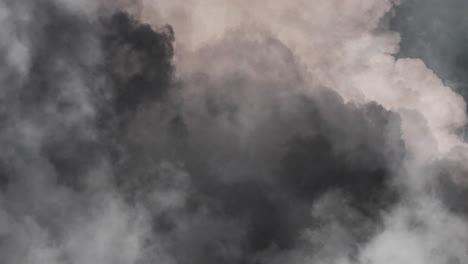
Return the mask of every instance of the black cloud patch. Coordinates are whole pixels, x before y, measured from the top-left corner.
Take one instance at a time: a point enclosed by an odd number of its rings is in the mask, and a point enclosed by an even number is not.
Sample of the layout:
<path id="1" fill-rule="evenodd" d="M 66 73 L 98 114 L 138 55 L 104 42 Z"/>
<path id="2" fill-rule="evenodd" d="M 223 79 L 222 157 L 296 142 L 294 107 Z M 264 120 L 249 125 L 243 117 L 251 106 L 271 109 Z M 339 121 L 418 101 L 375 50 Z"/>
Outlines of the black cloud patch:
<path id="1" fill-rule="evenodd" d="M 103 66 L 108 73 L 115 91 L 115 102 L 117 112 L 133 110 L 140 104 L 144 102 L 152 101 L 156 98 L 163 96 L 169 90 L 173 68 L 171 61 L 173 54 L 173 50 L 172 43 L 174 39 L 174 34 L 170 26 L 166 26 L 163 33 L 154 31 L 149 25 L 140 23 L 133 18 L 129 17 L 127 13 L 117 13 L 105 21 L 105 30 L 103 38 L 103 47 L 106 64 Z"/>
<path id="2" fill-rule="evenodd" d="M 381 213 L 396 203 L 399 195 L 393 187 L 395 174 L 405 154 L 405 148 L 400 138 L 399 117 L 375 104 L 363 105 L 345 104 L 339 96 L 328 89 L 311 87 L 316 95 L 309 97 L 296 93 L 306 86 L 296 62 L 289 51 L 277 40 L 267 37 L 255 41 L 243 40 L 234 32 L 226 41 L 214 44 L 201 53 L 200 58 L 209 57 L 196 72 L 183 78 L 182 87 L 173 100 L 182 102 L 173 109 L 157 106 L 139 112 L 126 131 L 126 153 L 130 153 L 122 174 L 131 176 L 133 183 L 127 182 L 125 188 L 151 207 L 153 190 L 165 182 L 170 183 L 170 189 L 182 196 L 178 207 L 154 213 L 156 231 L 170 237 L 173 255 L 182 262 L 207 263 L 223 262 L 232 263 L 253 263 L 260 255 L 290 251 L 303 243 L 301 238 L 306 229 L 321 229 L 332 218 L 350 232 L 351 244 L 355 246 L 366 241 L 379 226 Z M 345 217 L 339 213 L 330 215 L 312 214 L 312 207 L 331 193 L 342 198 L 332 200 L 327 206 L 354 212 Z M 162 161 L 170 161 L 177 165 L 173 175 L 187 174 L 183 183 L 176 184 L 159 170 L 150 170 Z M 237 61 L 223 62 L 223 54 L 234 45 Z M 219 67 L 225 67 L 225 72 L 213 74 Z M 159 123 L 151 124 L 156 119 Z"/>

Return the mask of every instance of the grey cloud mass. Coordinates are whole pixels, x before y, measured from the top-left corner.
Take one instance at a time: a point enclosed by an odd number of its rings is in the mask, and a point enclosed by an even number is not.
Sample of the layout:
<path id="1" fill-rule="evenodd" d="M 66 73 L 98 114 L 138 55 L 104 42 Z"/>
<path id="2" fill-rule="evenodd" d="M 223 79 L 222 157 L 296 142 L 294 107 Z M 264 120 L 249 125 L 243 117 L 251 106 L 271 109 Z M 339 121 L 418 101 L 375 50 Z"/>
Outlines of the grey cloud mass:
<path id="1" fill-rule="evenodd" d="M 282 2 L 209 0 L 137 1 L 3 0 L 0 9 L 0 263 L 63 264 L 107 263 L 118 264 L 318 263 L 351 264 L 424 263 L 463 263 L 468 260 L 467 195 L 468 154 L 462 132 L 466 122 L 466 102 L 445 79 L 455 69 L 435 55 L 427 66 L 412 53 L 412 29 L 421 32 L 404 18 L 410 13 L 423 22 L 428 14 L 416 1 L 364 0 L 360 1 L 324 0 Z M 457 1 L 448 1 L 443 7 L 452 11 Z"/>

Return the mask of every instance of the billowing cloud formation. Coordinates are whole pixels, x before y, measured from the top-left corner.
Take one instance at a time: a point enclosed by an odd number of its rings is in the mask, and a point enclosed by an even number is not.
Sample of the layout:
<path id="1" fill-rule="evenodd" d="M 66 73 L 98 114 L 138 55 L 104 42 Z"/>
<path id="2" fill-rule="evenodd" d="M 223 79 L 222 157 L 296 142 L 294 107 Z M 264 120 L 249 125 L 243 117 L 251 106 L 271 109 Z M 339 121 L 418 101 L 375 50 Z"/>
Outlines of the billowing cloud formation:
<path id="1" fill-rule="evenodd" d="M 0 255 L 4 263 L 373 263 L 461 263 L 468 259 L 465 248 L 468 241 L 466 222 L 466 147 L 461 134 L 466 121 L 465 102 L 418 59 L 394 58 L 399 50 L 399 35 L 388 28 L 395 4 L 390 1 L 297 1 L 272 3 L 265 1 L 115 1 L 16 0 L 0 3 L 1 108 L 0 151 Z"/>
<path id="2" fill-rule="evenodd" d="M 405 0 L 396 8 L 396 16 L 391 25 L 394 29 L 399 31 L 402 37 L 400 56 L 405 57 L 414 57 L 423 59 L 450 87 L 464 96 L 465 101 L 468 95 L 467 90 L 466 68 L 467 70 L 467 56 L 465 45 L 468 27 L 468 20 L 463 14 L 468 6 L 468 2 L 461 0 L 435 1 Z"/>

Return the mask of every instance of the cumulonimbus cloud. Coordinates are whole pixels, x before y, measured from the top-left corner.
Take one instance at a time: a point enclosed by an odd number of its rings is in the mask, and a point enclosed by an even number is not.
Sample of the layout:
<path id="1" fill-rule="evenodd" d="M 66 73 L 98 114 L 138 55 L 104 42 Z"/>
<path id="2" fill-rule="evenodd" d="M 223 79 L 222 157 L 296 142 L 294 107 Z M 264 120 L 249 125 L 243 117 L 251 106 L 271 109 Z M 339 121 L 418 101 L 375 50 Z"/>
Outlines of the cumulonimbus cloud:
<path id="1" fill-rule="evenodd" d="M 0 90 L 2 126 L 0 130 L 0 258 L 6 263 L 370 263 L 441 263 L 465 261 L 468 232 L 466 228 L 466 148 L 462 134 L 466 119 L 466 102 L 419 59 L 398 58 L 400 35 L 390 28 L 396 2 L 388 0 L 272 2 L 268 1 L 160 0 L 122 1 L 8 0 L 0 4 Z"/>

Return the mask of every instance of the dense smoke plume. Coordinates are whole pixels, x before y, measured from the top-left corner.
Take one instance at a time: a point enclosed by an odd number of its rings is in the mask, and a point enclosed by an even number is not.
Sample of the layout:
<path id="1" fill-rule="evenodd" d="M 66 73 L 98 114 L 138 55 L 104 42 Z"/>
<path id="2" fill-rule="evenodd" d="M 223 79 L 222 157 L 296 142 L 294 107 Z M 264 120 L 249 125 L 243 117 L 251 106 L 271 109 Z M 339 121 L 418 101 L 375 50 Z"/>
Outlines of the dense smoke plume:
<path id="1" fill-rule="evenodd" d="M 361 0 L 266 1 L 190 0 L 93 1 L 49 0 L 5 0 L 0 3 L 0 145 L 0 263 L 68 264 L 97 263 L 137 264 L 294 263 L 375 264 L 400 263 L 463 263 L 468 261 L 468 209 L 464 202 L 468 194 L 468 149 L 463 139 L 466 120 L 466 107 L 461 86 L 449 87 L 452 68 L 428 52 L 421 55 L 445 79 L 441 79 L 417 57 L 411 39 L 413 27 L 407 26 L 405 14 L 413 13 L 421 22 L 429 12 L 417 13 L 419 1 Z M 458 1 L 447 1 L 448 11 Z M 400 30 L 404 36 L 400 52 Z"/>

